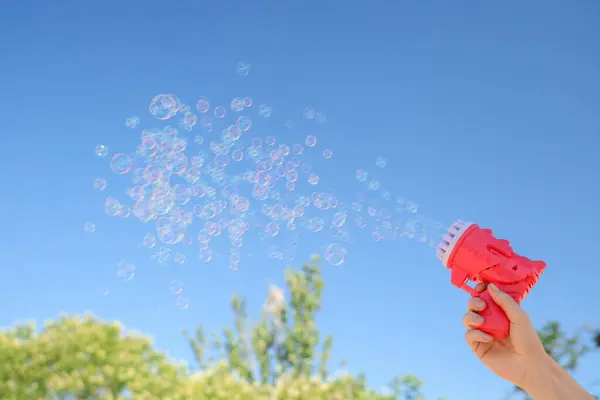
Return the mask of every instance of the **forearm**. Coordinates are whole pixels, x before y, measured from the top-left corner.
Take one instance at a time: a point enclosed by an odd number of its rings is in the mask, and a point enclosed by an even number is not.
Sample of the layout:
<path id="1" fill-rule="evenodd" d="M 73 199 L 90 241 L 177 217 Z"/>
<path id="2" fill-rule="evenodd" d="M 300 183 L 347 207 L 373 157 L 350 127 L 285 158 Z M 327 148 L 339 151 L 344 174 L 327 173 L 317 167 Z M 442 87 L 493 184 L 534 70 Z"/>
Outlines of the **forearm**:
<path id="1" fill-rule="evenodd" d="M 527 377 L 522 387 L 534 400 L 595 400 L 593 396 L 585 390 L 557 363 L 552 358 L 548 357 L 544 362 L 540 363 L 538 367 L 531 375 Z"/>

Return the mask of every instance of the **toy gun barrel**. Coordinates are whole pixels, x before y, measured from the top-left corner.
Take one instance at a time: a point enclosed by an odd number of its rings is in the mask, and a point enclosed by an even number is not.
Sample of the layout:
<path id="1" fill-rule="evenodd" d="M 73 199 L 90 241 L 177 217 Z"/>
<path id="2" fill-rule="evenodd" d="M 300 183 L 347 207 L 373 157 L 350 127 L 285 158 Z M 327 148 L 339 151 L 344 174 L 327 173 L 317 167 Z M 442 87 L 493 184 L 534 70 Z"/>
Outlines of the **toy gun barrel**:
<path id="1" fill-rule="evenodd" d="M 491 230 L 487 229 L 482 229 L 474 223 L 458 220 L 451 225 L 438 248 L 437 255 L 445 266 L 451 270 L 451 283 L 475 297 L 479 297 L 486 302 L 487 306 L 485 310 L 480 313 L 486 321 L 479 329 L 489 334 L 496 339 L 502 339 L 508 336 L 510 331 L 510 322 L 504 312 L 492 299 L 487 289 L 480 293 L 471 288 L 467 281 L 489 283 L 493 283 L 519 303 L 525 298 L 536 283 L 547 264 L 541 261 L 533 261 L 514 252 L 508 241 L 495 238 Z"/>

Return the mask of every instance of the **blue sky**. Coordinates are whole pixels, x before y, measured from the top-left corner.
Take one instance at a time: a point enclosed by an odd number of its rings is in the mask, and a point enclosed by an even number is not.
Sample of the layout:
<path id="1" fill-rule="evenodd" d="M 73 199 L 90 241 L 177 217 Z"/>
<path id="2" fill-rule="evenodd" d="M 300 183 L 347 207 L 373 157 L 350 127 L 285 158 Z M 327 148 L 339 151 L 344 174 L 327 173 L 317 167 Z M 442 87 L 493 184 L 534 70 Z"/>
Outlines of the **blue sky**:
<path id="1" fill-rule="evenodd" d="M 183 266 L 154 264 L 139 242 L 148 228 L 133 218 L 115 219 L 103 214 L 105 195 L 123 196 L 126 181 L 109 172 L 107 159 L 94 158 L 94 146 L 105 143 L 111 153 L 134 151 L 140 132 L 124 128 L 125 117 L 140 116 L 142 129 L 158 126 L 147 111 L 151 98 L 160 93 L 175 93 L 188 105 L 203 95 L 226 106 L 233 96 L 252 96 L 255 102 L 273 105 L 273 115 L 256 127 L 289 144 L 310 132 L 335 154 L 331 160 L 315 159 L 323 185 L 342 193 L 356 192 L 355 170 L 362 167 L 372 172 L 384 189 L 418 202 L 423 213 L 447 224 L 459 216 L 493 229 L 499 237 L 510 239 L 517 253 L 549 263 L 540 283 L 524 304 L 538 327 L 550 319 L 562 321 L 568 329 L 598 321 L 600 271 L 597 267 L 597 229 L 599 222 L 600 77 L 599 70 L 600 5 L 592 1 L 412 2 L 268 1 L 99 1 L 7 2 L 0 18 L 0 70 L 2 141 L 0 206 L 4 214 L 1 231 L 0 326 L 8 326 L 17 320 L 54 318 L 59 312 L 91 312 L 155 336 L 156 345 L 178 359 L 192 357 L 179 331 L 202 323 L 211 330 L 231 323 L 228 301 L 234 291 L 247 296 L 251 309 L 259 310 L 269 282 L 282 283 L 284 265 L 257 253 L 234 273 L 219 258 L 205 265 L 193 257 Z M 397 373 L 414 373 L 426 382 L 426 394 L 464 400 L 501 397 L 510 388 L 475 361 L 463 339 L 462 317 L 468 296 L 450 285 L 448 272 L 439 263 L 432 248 L 409 241 L 373 243 L 362 237 L 348 248 L 348 261 L 338 268 L 324 263 L 326 285 L 323 311 L 318 318 L 322 331 L 334 334 L 334 360 L 347 359 L 351 371 L 365 371 L 372 386 L 380 387 Z M 188 311 L 175 308 L 166 286 L 174 278 L 183 280 L 191 302 Z M 127 284 L 116 280 L 115 265 L 122 258 L 137 264 L 137 276 Z M 585 384 L 592 382 L 600 360 L 597 355 L 585 358 L 578 379 Z M 306 105 L 325 112 L 328 122 L 320 125 L 301 120 Z M 298 263 L 320 248 L 309 234 L 302 234 Z M 99 175 L 109 180 L 106 192 L 93 191 L 92 182 Z M 239 60 L 252 65 L 246 78 L 234 73 Z M 86 220 L 98 225 L 93 235 L 82 232 Z M 374 167 L 378 155 L 388 159 L 385 169 Z M 291 131 L 282 127 L 288 118 L 299 122 Z"/>

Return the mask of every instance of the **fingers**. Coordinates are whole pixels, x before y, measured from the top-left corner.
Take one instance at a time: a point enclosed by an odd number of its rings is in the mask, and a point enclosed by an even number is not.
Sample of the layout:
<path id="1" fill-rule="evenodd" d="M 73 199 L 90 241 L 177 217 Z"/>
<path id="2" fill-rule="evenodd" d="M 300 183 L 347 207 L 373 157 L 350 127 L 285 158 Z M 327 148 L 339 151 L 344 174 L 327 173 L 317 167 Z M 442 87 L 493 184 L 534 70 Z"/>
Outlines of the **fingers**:
<path id="1" fill-rule="evenodd" d="M 509 320 L 513 323 L 522 323 L 527 322 L 529 318 L 527 314 L 520 306 L 511 296 L 506 293 L 501 291 L 497 286 L 493 284 L 489 284 L 487 287 L 492 298 L 505 312 Z"/>
<path id="2" fill-rule="evenodd" d="M 468 305 L 468 311 L 472 311 L 479 312 L 483 311 L 486 307 L 487 306 L 485 302 L 481 299 L 477 297 L 474 297 L 469 300 Z"/>
<path id="3" fill-rule="evenodd" d="M 468 329 L 471 329 L 476 328 L 480 326 L 484 323 L 484 318 L 476 313 L 472 311 L 468 311 L 463 317 L 462 322 L 464 326 Z"/>
<path id="4" fill-rule="evenodd" d="M 476 285 L 475 290 L 476 291 L 479 293 L 484 292 L 486 288 L 486 284 L 482 282 Z"/>
<path id="5" fill-rule="evenodd" d="M 465 338 L 467 342 L 473 351 L 477 350 L 478 345 L 482 343 L 489 343 L 494 339 L 490 335 L 478 330 L 470 330 L 465 333 Z"/>

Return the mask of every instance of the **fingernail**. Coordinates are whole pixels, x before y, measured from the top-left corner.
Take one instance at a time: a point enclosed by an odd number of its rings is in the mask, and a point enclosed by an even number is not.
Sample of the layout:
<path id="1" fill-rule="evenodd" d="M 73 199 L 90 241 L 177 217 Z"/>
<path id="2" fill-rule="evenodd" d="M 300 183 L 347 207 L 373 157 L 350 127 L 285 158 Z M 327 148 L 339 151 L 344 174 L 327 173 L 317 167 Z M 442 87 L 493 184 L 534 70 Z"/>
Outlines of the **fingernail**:
<path id="1" fill-rule="evenodd" d="M 478 308 L 482 308 L 482 309 L 486 307 L 488 305 L 485 303 L 486 302 L 480 299 L 477 299 L 475 303 L 477 304 L 475 304 Z"/>
<path id="2" fill-rule="evenodd" d="M 497 293 L 498 293 L 499 290 L 495 284 L 492 283 L 488 285 L 488 287 L 492 292 Z"/>
<path id="3" fill-rule="evenodd" d="M 486 321 L 485 320 L 484 318 L 480 316 L 476 316 L 474 319 L 474 322 L 478 324 L 482 324 Z"/>

